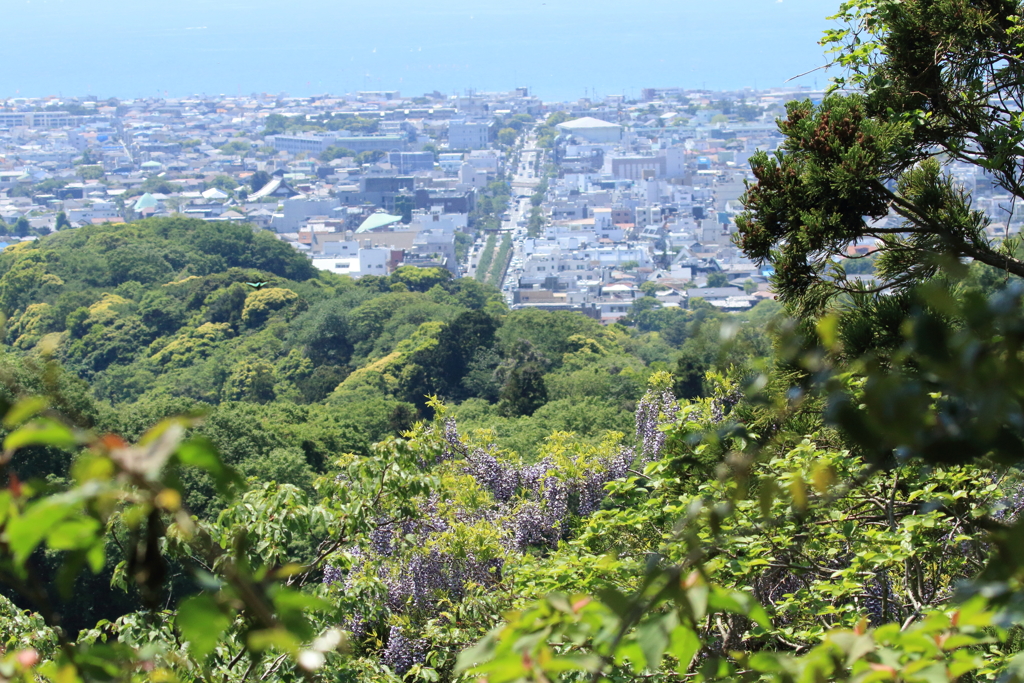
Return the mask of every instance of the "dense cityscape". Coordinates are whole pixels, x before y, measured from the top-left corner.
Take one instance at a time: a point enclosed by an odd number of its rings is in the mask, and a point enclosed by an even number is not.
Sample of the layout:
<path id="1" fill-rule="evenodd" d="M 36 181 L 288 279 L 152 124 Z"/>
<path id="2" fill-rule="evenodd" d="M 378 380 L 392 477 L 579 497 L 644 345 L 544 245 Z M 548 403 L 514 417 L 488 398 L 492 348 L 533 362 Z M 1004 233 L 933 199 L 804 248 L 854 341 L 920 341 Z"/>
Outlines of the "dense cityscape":
<path id="1" fill-rule="evenodd" d="M 744 310 L 770 295 L 767 274 L 731 244 L 744 183 L 752 180 L 747 160 L 755 149 L 774 150 L 782 138 L 774 121 L 794 97 L 820 100 L 822 93 L 808 90 L 717 92 L 646 88 L 640 102 L 611 97 L 599 102 L 544 103 L 526 91 L 407 98 L 394 91 L 302 98 L 267 96 L 133 100 L 62 99 L 8 100 L 0 110 L 0 211 L 9 243 L 68 228 L 177 214 L 212 221 L 243 221 L 271 231 L 307 255 L 317 268 L 354 277 L 389 274 L 402 265 L 437 266 L 501 286 L 511 306 L 581 311 L 607 324 L 625 316 L 646 282 L 656 284 L 661 305 L 685 307 L 689 289 L 722 310 Z M 954 163 L 951 170 L 993 221 L 988 234 L 997 239 L 1016 229 L 1009 219 L 1010 195 L 995 187 L 975 166 Z M 864 243 L 850 252 L 864 254 L 871 246 Z"/>
<path id="2" fill-rule="evenodd" d="M 389 274 L 402 265 L 437 266 L 501 286 L 511 306 L 581 311 L 607 324 L 625 316 L 647 282 L 658 285 L 658 302 L 685 307 L 689 288 L 699 287 L 701 298 L 725 310 L 745 310 L 769 294 L 766 274 L 731 244 L 745 181 L 751 180 L 747 159 L 755 149 L 773 150 L 781 138 L 774 121 L 790 98 L 822 96 L 810 91 L 693 92 L 670 88 L 642 90 L 641 102 L 614 97 L 594 102 L 544 103 L 522 88 L 512 92 L 405 98 L 399 92 L 364 92 L 342 97 L 297 98 L 269 96 L 128 100 L 67 99 L 7 100 L 0 112 L 0 215 L 11 243 L 62 229 L 177 214 L 212 221 L 242 221 L 271 231 L 310 257 L 317 268 L 352 276 Z"/>

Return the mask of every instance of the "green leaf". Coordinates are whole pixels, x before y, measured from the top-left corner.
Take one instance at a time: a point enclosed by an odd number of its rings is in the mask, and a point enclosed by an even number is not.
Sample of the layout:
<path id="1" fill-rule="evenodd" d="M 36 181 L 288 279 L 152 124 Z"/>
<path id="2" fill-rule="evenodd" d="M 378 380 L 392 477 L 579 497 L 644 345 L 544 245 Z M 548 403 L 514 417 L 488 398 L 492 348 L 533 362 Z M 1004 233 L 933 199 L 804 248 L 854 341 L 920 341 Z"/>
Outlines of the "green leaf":
<path id="1" fill-rule="evenodd" d="M 44 397 L 33 396 L 19 400 L 18 402 L 9 409 L 3 419 L 3 424 L 8 430 L 12 430 L 21 425 L 48 407 L 48 403 Z"/>
<path id="2" fill-rule="evenodd" d="M 910 674 L 905 670 L 902 677 L 906 680 L 923 681 L 926 683 L 947 683 L 950 679 L 947 673 L 945 664 L 941 662 L 935 662 L 919 669 Z M 908 669 L 914 666 L 912 663 Z"/>
<path id="3" fill-rule="evenodd" d="M 273 601 L 278 610 L 283 611 L 328 611 L 332 609 L 332 605 L 329 601 L 307 593 L 300 592 L 295 590 L 281 588 L 273 595 Z"/>
<path id="4" fill-rule="evenodd" d="M 566 614 L 573 614 L 574 612 L 565 595 L 559 594 L 552 594 L 547 597 L 547 602 L 557 610 Z"/>
<path id="5" fill-rule="evenodd" d="M 189 598 L 181 603 L 175 621 L 176 626 L 189 644 L 189 648 L 198 661 L 202 661 L 214 650 L 223 634 L 231 624 L 231 619 L 221 611 L 215 600 L 209 594 L 201 594 Z"/>
<path id="6" fill-rule="evenodd" d="M 709 588 L 703 581 L 698 581 L 696 584 L 686 590 L 687 600 L 691 610 L 691 615 L 694 620 L 698 621 L 704 618 L 708 608 Z"/>
<path id="7" fill-rule="evenodd" d="M 545 671 L 549 673 L 559 673 L 569 671 L 581 671 L 592 672 L 597 670 L 601 667 L 602 661 L 597 655 L 576 655 L 569 654 L 562 655 L 551 661 L 545 664 Z"/>
<path id="8" fill-rule="evenodd" d="M 272 647 L 291 654 L 296 654 L 299 650 L 301 643 L 295 636 L 285 629 L 265 629 L 250 633 L 248 639 L 248 644 L 251 649 L 258 651 L 263 651 Z"/>
<path id="9" fill-rule="evenodd" d="M 982 664 L 982 659 L 978 657 L 966 657 L 966 658 L 955 660 L 948 663 L 948 671 L 950 679 L 954 680 L 959 678 L 968 672 L 979 668 Z"/>
<path id="10" fill-rule="evenodd" d="M 105 547 L 103 542 L 98 542 L 86 552 L 86 558 L 93 573 L 98 574 L 104 567 L 106 563 Z"/>
<path id="11" fill-rule="evenodd" d="M 1014 656 L 1010 661 L 1000 679 L 1000 683 L 1017 683 L 1024 680 L 1024 652 Z"/>
<path id="12" fill-rule="evenodd" d="M 244 486 L 244 480 L 234 469 L 224 464 L 218 455 L 216 448 L 210 440 L 204 437 L 197 437 L 180 444 L 176 452 L 178 460 L 181 464 L 196 467 L 207 472 L 212 478 L 219 494 L 229 500 L 233 497 L 235 490 Z"/>
<path id="13" fill-rule="evenodd" d="M 95 518 L 82 516 L 66 520 L 53 527 L 46 537 L 47 543 L 50 548 L 57 550 L 67 550 L 89 548 L 100 538 L 103 527 Z"/>
<path id="14" fill-rule="evenodd" d="M 12 511 L 12 492 L 8 489 L 0 490 L 0 527 L 4 524 Z"/>
<path id="15" fill-rule="evenodd" d="M 28 446 L 39 445 L 68 449 L 78 445 L 79 440 L 69 427 L 59 422 L 46 418 L 41 418 L 23 426 L 7 435 L 3 444 L 4 450 L 11 451 Z"/>
<path id="16" fill-rule="evenodd" d="M 288 632 L 298 641 L 305 641 L 313 636 L 314 632 L 308 618 L 311 613 L 318 611 L 332 611 L 332 605 L 328 601 L 306 593 L 279 587 L 272 597 L 273 602 L 278 617 Z"/>
<path id="17" fill-rule="evenodd" d="M 460 673 L 483 662 L 490 660 L 494 655 L 496 642 L 497 630 L 493 630 L 478 642 L 474 645 L 462 651 L 457 657 L 456 672 Z"/>
<path id="18" fill-rule="evenodd" d="M 475 675 L 479 674 L 485 676 L 489 683 L 505 683 L 522 678 L 528 673 L 523 663 L 525 659 L 518 653 L 510 652 L 484 665 L 474 668 L 469 672 Z"/>
<path id="19" fill-rule="evenodd" d="M 759 625 L 765 628 L 770 628 L 771 624 L 767 614 L 763 607 L 750 595 L 739 591 L 727 591 L 716 587 L 711 593 L 708 600 L 709 609 L 739 614 L 749 618 Z"/>
<path id="20" fill-rule="evenodd" d="M 77 512 L 78 507 L 74 504 L 51 499 L 44 499 L 33 505 L 22 515 L 11 519 L 7 526 L 8 543 L 17 565 L 23 565 L 29 556 L 58 523 Z"/>
<path id="21" fill-rule="evenodd" d="M 633 603 L 626 595 L 614 588 L 610 587 L 605 587 L 597 590 L 597 595 L 601 601 L 615 613 L 620 618 L 625 619 L 633 607 Z"/>
<path id="22" fill-rule="evenodd" d="M 637 627 L 637 640 L 646 660 L 648 668 L 653 669 L 657 668 L 668 645 L 670 635 L 666 628 L 666 619 L 670 618 L 675 619 L 674 613 L 647 620 Z"/>
<path id="23" fill-rule="evenodd" d="M 672 631 L 668 651 L 680 661 L 676 668 L 679 675 L 685 675 L 694 656 L 701 646 L 700 639 L 692 629 L 686 625 L 679 625 Z"/>
<path id="24" fill-rule="evenodd" d="M 764 673 L 780 673 L 785 670 L 780 654 L 769 652 L 757 652 L 752 655 L 748 661 L 749 666 L 756 671 Z M 680 671 L 681 674 L 685 672 Z"/>
<path id="25" fill-rule="evenodd" d="M 621 644 L 616 655 L 616 662 L 620 665 L 629 665 L 634 674 L 639 675 L 647 665 L 646 656 L 640 643 L 633 641 Z"/>

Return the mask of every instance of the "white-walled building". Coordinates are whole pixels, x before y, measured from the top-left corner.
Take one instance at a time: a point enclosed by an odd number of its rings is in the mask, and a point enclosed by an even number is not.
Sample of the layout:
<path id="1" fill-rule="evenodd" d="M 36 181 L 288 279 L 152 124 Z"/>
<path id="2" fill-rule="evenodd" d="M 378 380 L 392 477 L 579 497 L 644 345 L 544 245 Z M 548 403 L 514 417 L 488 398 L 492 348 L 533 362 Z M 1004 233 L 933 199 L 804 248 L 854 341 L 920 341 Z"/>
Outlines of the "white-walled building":
<path id="1" fill-rule="evenodd" d="M 478 149 L 472 151 L 466 155 L 464 161 L 477 169 L 494 173 L 498 172 L 499 160 L 499 156 L 496 151 L 487 149 Z"/>
<path id="2" fill-rule="evenodd" d="M 619 157 L 606 157 L 605 164 L 605 172 L 610 173 L 615 179 L 641 180 L 648 176 L 659 178 L 667 177 L 667 159 L 663 156 L 621 156 Z"/>
<path id="3" fill-rule="evenodd" d="M 333 216 L 332 211 L 340 205 L 337 199 L 329 197 L 319 198 L 299 195 L 288 199 L 283 202 L 283 214 L 279 217 L 275 217 L 273 224 L 277 232 L 295 232 L 310 218 L 316 216 Z"/>
<path id="4" fill-rule="evenodd" d="M 350 276 L 356 278 L 366 275 L 388 275 L 387 265 L 391 254 L 390 250 L 385 248 L 372 248 L 360 247 L 356 240 L 328 242 L 324 244 L 324 253 L 313 256 L 312 263 L 316 268 L 337 274 Z"/>
<path id="5" fill-rule="evenodd" d="M 657 155 L 665 158 L 666 162 L 665 173 L 665 177 L 672 178 L 677 178 L 685 175 L 686 168 L 685 161 L 686 149 L 682 146 L 673 146 L 658 151 Z"/>
<path id="6" fill-rule="evenodd" d="M 97 220 L 105 221 L 110 220 L 119 219 L 120 215 L 115 204 L 107 201 L 97 201 L 88 206 L 74 209 L 70 209 L 67 213 L 67 218 L 72 225 L 76 225 L 89 224 Z"/>
<path id="7" fill-rule="evenodd" d="M 464 153 L 440 153 L 438 157 L 439 161 L 439 165 L 442 171 L 453 174 L 458 172 L 461 168 L 464 162 Z"/>
<path id="8" fill-rule="evenodd" d="M 635 227 L 640 230 L 649 225 L 661 225 L 664 219 L 662 206 L 657 205 L 638 206 L 635 211 Z"/>
<path id="9" fill-rule="evenodd" d="M 468 215 L 460 213 L 442 213 L 439 207 L 431 207 L 431 211 L 414 211 L 408 227 L 409 230 L 440 229 L 452 231 L 465 231 L 468 226 Z"/>
<path id="10" fill-rule="evenodd" d="M 615 242 L 619 242 L 625 239 L 625 231 L 612 222 L 612 209 L 605 207 L 600 207 L 592 209 L 594 221 L 594 234 L 601 239 L 607 239 Z"/>
<path id="11" fill-rule="evenodd" d="M 448 124 L 448 144 L 450 149 L 468 149 L 472 150 L 485 149 L 489 146 L 491 129 L 493 128 L 493 123 L 489 121 L 480 121 L 458 120 L 453 119 Z"/>
<path id="12" fill-rule="evenodd" d="M 619 142 L 622 138 L 622 126 L 591 117 L 583 117 L 559 124 L 555 127 L 564 133 L 594 143 Z"/>
<path id="13" fill-rule="evenodd" d="M 458 184 L 456 188 L 460 190 L 467 189 L 482 189 L 486 187 L 488 182 L 488 175 L 487 171 L 475 167 L 468 163 L 464 162 L 461 166 L 458 173 Z"/>

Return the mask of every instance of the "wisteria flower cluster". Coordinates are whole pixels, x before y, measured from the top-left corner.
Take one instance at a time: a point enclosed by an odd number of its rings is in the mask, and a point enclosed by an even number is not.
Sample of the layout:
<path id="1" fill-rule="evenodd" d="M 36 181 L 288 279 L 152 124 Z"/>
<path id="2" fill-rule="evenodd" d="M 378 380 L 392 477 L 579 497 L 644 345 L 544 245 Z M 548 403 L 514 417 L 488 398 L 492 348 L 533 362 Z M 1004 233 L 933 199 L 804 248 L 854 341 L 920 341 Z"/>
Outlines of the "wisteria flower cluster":
<path id="1" fill-rule="evenodd" d="M 550 456 L 529 465 L 502 460 L 495 445 L 472 449 L 460 436 L 455 419 L 446 417 L 439 433 L 441 446 L 435 459 L 418 463 L 425 469 L 448 461 L 492 494 L 495 505 L 471 509 L 452 501 L 430 497 L 419 503 L 416 519 L 397 519 L 382 509 L 363 546 L 349 550 L 355 561 L 349 570 L 331 566 L 324 569 L 324 584 L 340 584 L 347 595 L 369 585 L 375 586 L 372 600 L 356 610 L 344 624 L 358 642 L 366 642 L 367 635 L 387 633 L 381 660 L 399 676 L 422 659 L 427 645 L 413 636 L 415 623 L 440 616 L 443 605 L 464 600 L 472 583 L 487 590 L 502 582 L 507 557 L 535 549 L 554 549 L 566 538 L 573 516 L 587 517 L 600 509 L 607 496 L 606 484 L 627 476 L 637 459 L 650 460 L 660 456 L 665 434 L 659 427 L 674 420 L 679 408 L 671 391 L 648 392 L 638 408 L 636 418 L 639 449 L 621 446 L 611 456 L 561 462 Z M 445 542 L 437 539 L 453 530 L 453 525 L 472 525 L 483 521 L 494 526 L 499 550 L 506 555 L 477 557 L 470 551 L 445 551 Z"/>
<path id="2" fill-rule="evenodd" d="M 711 402 L 711 419 L 713 423 L 721 423 L 732 408 L 739 402 L 743 395 L 739 389 L 733 388 L 729 392 L 722 395 L 715 396 Z"/>
<path id="3" fill-rule="evenodd" d="M 398 675 L 404 675 L 414 664 L 421 663 L 424 656 L 425 644 L 423 640 L 409 638 L 401 627 L 392 626 L 389 632 L 387 645 L 382 655 L 382 662 Z"/>
<path id="4" fill-rule="evenodd" d="M 661 391 L 648 391 L 641 400 L 637 407 L 635 415 L 635 435 L 640 445 L 640 458 L 642 462 L 650 462 L 658 459 L 663 449 L 666 436 L 663 427 L 674 423 L 679 410 L 679 406 L 673 393 L 666 389 Z"/>

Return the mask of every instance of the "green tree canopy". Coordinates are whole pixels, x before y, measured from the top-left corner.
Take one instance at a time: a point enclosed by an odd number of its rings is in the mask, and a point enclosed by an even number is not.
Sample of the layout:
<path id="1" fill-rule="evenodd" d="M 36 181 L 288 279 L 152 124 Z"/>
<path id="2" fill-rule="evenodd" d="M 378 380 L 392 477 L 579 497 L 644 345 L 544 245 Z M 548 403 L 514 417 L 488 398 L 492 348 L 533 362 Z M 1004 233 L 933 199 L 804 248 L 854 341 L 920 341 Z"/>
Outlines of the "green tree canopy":
<path id="1" fill-rule="evenodd" d="M 785 301 L 798 301 L 818 310 L 836 296 L 863 288 L 844 279 L 840 259 L 851 245 L 869 240 L 878 245 L 875 292 L 890 288 L 902 292 L 934 274 L 951 259 L 969 258 L 1021 277 L 1024 265 L 1016 252 L 1016 239 L 995 243 L 985 232 L 989 218 L 972 207 L 970 196 L 949 172 L 949 162 L 966 164 L 988 174 L 1001 189 L 1014 197 L 1022 196 L 1021 127 L 1013 102 L 1024 96 L 1024 68 L 1016 57 L 1022 49 L 1015 27 L 1021 10 L 1015 2 L 974 3 L 961 0 L 945 0 L 935 3 L 846 3 L 840 16 L 849 29 L 831 31 L 826 37 L 849 74 L 842 80 L 863 90 L 856 94 L 831 93 L 819 106 L 806 101 L 790 103 L 780 128 L 786 139 L 775 158 L 761 152 L 750 160 L 758 181 L 743 198 L 749 211 L 738 219 L 741 246 L 753 257 L 776 266 L 775 287 Z"/>
<path id="2" fill-rule="evenodd" d="M 13 227 L 14 234 L 19 237 L 27 237 L 30 233 L 31 228 L 29 223 L 25 216 L 20 216 L 16 221 Z"/>
<path id="3" fill-rule="evenodd" d="M 519 132 L 515 128 L 507 127 L 499 130 L 497 134 L 498 143 L 504 146 L 512 146 L 518 137 Z"/>
<path id="4" fill-rule="evenodd" d="M 250 189 L 255 192 L 263 188 L 266 184 L 270 182 L 271 178 L 270 174 L 265 171 L 256 171 L 249 177 L 248 181 Z"/>
<path id="5" fill-rule="evenodd" d="M 216 188 L 228 193 L 232 193 L 240 184 L 231 176 L 223 174 L 218 174 L 208 181 L 206 184 L 208 188 Z"/>
<path id="6" fill-rule="evenodd" d="M 351 150 L 340 146 L 329 146 L 325 151 L 320 154 L 319 160 L 325 163 L 328 163 L 336 159 L 350 157 L 356 158 L 357 154 Z"/>

